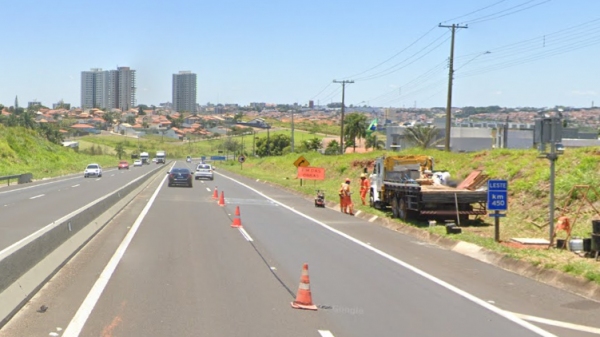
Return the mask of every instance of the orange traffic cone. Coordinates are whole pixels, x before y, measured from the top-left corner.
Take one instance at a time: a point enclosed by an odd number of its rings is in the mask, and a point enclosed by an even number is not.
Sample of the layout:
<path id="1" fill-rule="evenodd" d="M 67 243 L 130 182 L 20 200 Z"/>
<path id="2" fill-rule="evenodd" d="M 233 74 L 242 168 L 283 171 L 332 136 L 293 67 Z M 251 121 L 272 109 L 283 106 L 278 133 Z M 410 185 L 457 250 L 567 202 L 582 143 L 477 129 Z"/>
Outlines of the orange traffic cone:
<path id="1" fill-rule="evenodd" d="M 213 193 L 213 197 L 212 198 L 216 200 L 218 199 L 218 190 L 216 186 Z"/>
<path id="2" fill-rule="evenodd" d="M 218 204 L 221 206 L 225 206 L 224 191 L 221 191 L 220 200 L 219 198 Z"/>
<path id="3" fill-rule="evenodd" d="M 310 288 L 310 284 L 308 272 L 308 264 L 304 263 L 299 286 L 295 301 L 291 302 L 291 307 L 298 309 L 313 310 L 317 310 L 317 306 L 313 304 L 312 299 Z"/>
<path id="4" fill-rule="evenodd" d="M 242 223 L 241 223 L 239 206 L 236 206 L 235 216 L 231 225 L 231 227 L 236 228 L 240 228 L 242 227 Z"/>

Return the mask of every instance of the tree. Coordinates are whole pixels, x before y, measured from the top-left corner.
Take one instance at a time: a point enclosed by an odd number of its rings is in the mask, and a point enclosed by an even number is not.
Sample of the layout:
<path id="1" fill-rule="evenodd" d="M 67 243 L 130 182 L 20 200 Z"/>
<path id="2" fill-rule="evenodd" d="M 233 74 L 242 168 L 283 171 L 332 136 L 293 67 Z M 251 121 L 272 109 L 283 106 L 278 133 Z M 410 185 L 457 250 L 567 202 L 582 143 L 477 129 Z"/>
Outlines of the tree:
<path id="1" fill-rule="evenodd" d="M 351 113 L 346 116 L 344 123 L 345 124 L 344 131 L 344 135 L 347 140 L 347 142 L 351 141 L 354 153 L 356 149 L 356 138 L 361 139 L 366 138 L 366 132 L 368 125 L 367 119 L 366 115 L 358 113 Z"/>
<path id="2" fill-rule="evenodd" d="M 327 146 L 326 150 L 325 151 L 325 155 L 334 155 L 339 154 L 339 150 L 340 148 L 339 144 L 336 140 L 332 140 Z"/>
<path id="3" fill-rule="evenodd" d="M 440 130 L 433 126 L 432 127 L 420 125 L 415 126 L 406 128 L 406 131 L 405 135 L 408 142 L 423 149 L 425 149 L 436 145 L 442 142 L 444 139 L 439 137 Z"/>
<path id="4" fill-rule="evenodd" d="M 103 114 L 102 118 L 106 123 L 109 128 L 113 125 L 113 120 L 114 120 L 116 116 L 115 113 L 111 112 L 107 112 Z"/>
<path id="5" fill-rule="evenodd" d="M 146 115 L 142 106 L 139 106 L 138 109 L 138 115 L 141 116 Z"/>
<path id="6" fill-rule="evenodd" d="M 135 125 L 136 124 L 136 120 L 134 116 L 131 115 L 126 118 L 126 122 L 131 125 Z"/>
<path id="7" fill-rule="evenodd" d="M 124 146 L 123 142 L 120 142 L 116 144 L 115 149 L 116 154 L 118 157 L 120 161 L 122 158 L 125 154 Z"/>
<path id="8" fill-rule="evenodd" d="M 379 150 L 384 148 L 385 144 L 382 140 L 378 140 L 376 135 L 374 134 L 370 134 L 372 135 L 367 135 L 365 143 L 365 148 L 367 149 L 372 148 L 375 150 Z"/>
<path id="9" fill-rule="evenodd" d="M 282 155 L 286 147 L 290 146 L 291 140 L 289 136 L 282 134 L 274 135 L 267 138 L 259 138 L 256 142 L 256 154 L 262 157 L 269 155 Z"/>
<path id="10" fill-rule="evenodd" d="M 305 140 L 302 142 L 302 146 L 307 149 L 305 150 L 312 151 L 317 151 L 323 147 L 321 139 L 320 139 L 317 137 L 307 140 Z"/>

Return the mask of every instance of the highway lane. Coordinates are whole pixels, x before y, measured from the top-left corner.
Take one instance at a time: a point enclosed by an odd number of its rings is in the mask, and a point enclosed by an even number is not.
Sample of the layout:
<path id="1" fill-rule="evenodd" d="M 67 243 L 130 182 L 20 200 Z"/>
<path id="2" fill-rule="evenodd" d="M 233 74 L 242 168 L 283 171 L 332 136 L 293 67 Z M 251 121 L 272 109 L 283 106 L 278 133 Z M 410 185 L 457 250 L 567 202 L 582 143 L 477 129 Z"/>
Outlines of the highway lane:
<path id="1" fill-rule="evenodd" d="M 194 189 L 166 188 L 161 191 L 84 327 L 82 336 L 93 335 L 119 336 L 141 331 L 148 335 L 290 335 L 281 333 L 264 333 L 284 329 L 273 322 L 283 321 L 290 331 L 301 331 L 308 335 L 318 329 L 328 329 L 336 336 L 458 335 L 489 336 L 532 336 L 536 335 L 507 319 L 415 272 L 267 199 L 218 175 L 214 182 L 195 182 Z M 290 193 L 246 180 L 246 184 L 253 184 L 274 198 L 305 214 L 309 214 L 330 226 L 350 233 L 367 243 L 474 294 L 485 303 L 497 301 L 501 309 L 545 317 L 549 315 L 589 326 L 588 318 L 597 316 L 595 303 L 498 269 L 461 255 L 442 250 L 366 222 L 331 210 L 315 209 L 311 202 Z M 315 303 L 322 306 L 317 313 L 297 311 L 288 307 L 297 288 L 300 269 L 303 262 L 310 264 L 311 286 Z M 86 282 L 78 282 L 79 277 L 100 271 L 82 273 L 80 268 L 72 268 L 66 277 L 62 272 L 56 275 L 69 280 L 62 296 L 52 295 L 52 284 L 40 293 L 38 304 L 61 300 L 66 304 L 55 309 L 61 312 L 67 307 L 77 307 L 83 300 L 82 295 L 74 296 L 71 288 Z M 254 241 L 247 242 L 239 231 L 230 228 L 231 219 L 222 212 L 232 214 L 236 205 L 240 206 L 244 228 Z M 30 311 L 17 318 L 13 326 L 35 326 L 36 313 Z M 225 192 L 227 207 L 218 207 L 211 197 L 214 184 Z M 539 324 L 559 336 L 586 336 L 583 332 Z M 68 315 L 49 323 L 53 326 L 64 328 L 69 320 Z M 266 321 L 263 316 L 273 312 L 271 319 Z M 31 330 L 11 330 L 23 333 Z M 35 334 L 7 334 L 13 336 Z"/>
<path id="2" fill-rule="evenodd" d="M 129 170 L 120 170 L 115 169 L 105 170 L 101 178 L 84 178 L 83 173 L 78 176 L 44 182 L 21 185 L 17 188 L 7 189 L 0 189 L 0 251 L 58 219 L 111 192 L 155 168 L 157 165 L 147 165 L 133 168 Z"/>
<path id="3" fill-rule="evenodd" d="M 146 215 L 80 335 L 87 336 L 319 336 L 318 330 L 328 325 L 316 312 L 299 312 L 290 308 L 291 295 L 273 276 L 270 268 L 240 234 L 229 226 L 231 221 L 225 209 L 217 205 L 202 183 L 198 182 L 193 189 L 178 187 L 169 188 L 164 184 L 153 205 Z M 112 238 L 124 235 L 123 228 L 134 220 L 129 216 L 142 212 L 138 203 L 148 200 L 150 193 L 145 192 L 111 223 L 60 272 L 48 284 L 31 302 L 46 303 L 51 309 L 41 316 L 28 306 L 0 331 L 1 336 L 41 335 L 69 333 L 65 329 L 72 316 L 82 301 L 81 284 L 91 288 L 91 275 L 98 275 L 98 270 L 88 268 L 102 264 L 95 261 L 106 255 L 106 249 L 117 250 Z M 298 282 L 301 270 L 300 265 L 296 273 Z"/>

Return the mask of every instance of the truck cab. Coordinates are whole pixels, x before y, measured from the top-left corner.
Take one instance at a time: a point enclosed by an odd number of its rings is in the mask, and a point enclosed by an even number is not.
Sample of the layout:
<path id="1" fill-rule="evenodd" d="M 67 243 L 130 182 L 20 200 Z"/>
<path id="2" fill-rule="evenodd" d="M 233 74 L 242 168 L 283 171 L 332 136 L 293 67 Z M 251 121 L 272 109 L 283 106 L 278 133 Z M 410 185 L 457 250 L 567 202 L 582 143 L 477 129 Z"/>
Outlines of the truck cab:
<path id="1" fill-rule="evenodd" d="M 156 157 L 156 163 L 159 164 L 165 164 L 166 162 L 166 156 L 165 151 L 157 151 L 156 154 L 155 159 Z"/>
<path id="2" fill-rule="evenodd" d="M 150 164 L 150 160 L 149 155 L 147 152 L 143 152 L 140 154 L 140 158 L 143 164 Z"/>

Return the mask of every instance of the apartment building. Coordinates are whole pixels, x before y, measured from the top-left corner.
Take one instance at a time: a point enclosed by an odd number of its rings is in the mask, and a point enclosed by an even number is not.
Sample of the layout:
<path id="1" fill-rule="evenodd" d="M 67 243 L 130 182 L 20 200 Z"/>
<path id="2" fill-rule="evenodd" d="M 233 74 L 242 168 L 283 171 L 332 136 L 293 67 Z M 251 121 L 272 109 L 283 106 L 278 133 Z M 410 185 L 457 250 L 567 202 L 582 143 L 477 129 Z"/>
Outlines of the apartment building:
<path id="1" fill-rule="evenodd" d="M 106 108 L 110 109 L 115 108 L 125 111 L 130 109 L 136 105 L 136 92 L 135 71 L 127 67 L 118 67 L 117 70 L 110 70 L 104 71 L 100 68 L 94 68 L 89 71 L 83 71 L 81 77 L 81 105 L 82 109 L 98 108 L 102 109 Z"/>
<path id="2" fill-rule="evenodd" d="M 196 101 L 197 97 L 197 79 L 196 74 L 189 71 L 181 71 L 177 74 L 173 74 L 172 91 L 172 99 L 174 111 L 181 112 L 188 112 L 193 113 L 197 112 L 197 105 Z"/>

